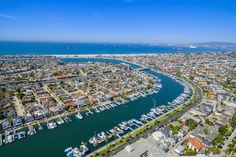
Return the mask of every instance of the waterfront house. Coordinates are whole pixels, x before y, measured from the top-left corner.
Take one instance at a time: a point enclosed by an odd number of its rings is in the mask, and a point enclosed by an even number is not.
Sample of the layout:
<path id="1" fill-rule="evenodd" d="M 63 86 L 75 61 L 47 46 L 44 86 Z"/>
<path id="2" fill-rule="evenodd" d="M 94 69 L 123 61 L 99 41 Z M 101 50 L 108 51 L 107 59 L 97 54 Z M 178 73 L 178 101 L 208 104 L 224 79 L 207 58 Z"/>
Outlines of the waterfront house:
<path id="1" fill-rule="evenodd" d="M 32 114 L 28 113 L 27 113 L 25 117 L 26 124 L 27 122 L 31 122 L 34 121 L 34 118 Z"/>
<path id="2" fill-rule="evenodd" d="M 79 107 L 85 107 L 86 105 L 85 101 L 83 100 L 77 100 L 75 104 Z"/>
<path id="3" fill-rule="evenodd" d="M 8 119 L 4 119 L 2 123 L 2 129 L 5 130 L 12 127 L 12 126 Z"/>
<path id="4" fill-rule="evenodd" d="M 16 117 L 14 118 L 13 119 L 13 126 L 15 127 L 20 126 L 24 123 L 22 123 L 22 119 L 20 117 Z"/>
<path id="5" fill-rule="evenodd" d="M 36 120 L 38 120 L 44 118 L 44 115 L 42 111 L 40 110 L 36 110 L 38 111 L 33 112 L 33 114 Z"/>

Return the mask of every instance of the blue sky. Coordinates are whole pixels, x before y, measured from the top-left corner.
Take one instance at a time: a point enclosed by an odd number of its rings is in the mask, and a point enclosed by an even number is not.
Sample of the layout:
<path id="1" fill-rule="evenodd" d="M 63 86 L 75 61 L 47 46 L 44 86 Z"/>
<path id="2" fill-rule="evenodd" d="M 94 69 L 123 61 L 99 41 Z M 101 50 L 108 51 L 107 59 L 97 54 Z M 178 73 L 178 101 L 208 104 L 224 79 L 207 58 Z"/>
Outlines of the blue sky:
<path id="1" fill-rule="evenodd" d="M 113 42 L 146 43 L 186 43 L 212 41 L 219 41 L 236 42 L 236 0 L 0 0 L 0 40 L 39 41 L 68 41 L 91 42 Z"/>

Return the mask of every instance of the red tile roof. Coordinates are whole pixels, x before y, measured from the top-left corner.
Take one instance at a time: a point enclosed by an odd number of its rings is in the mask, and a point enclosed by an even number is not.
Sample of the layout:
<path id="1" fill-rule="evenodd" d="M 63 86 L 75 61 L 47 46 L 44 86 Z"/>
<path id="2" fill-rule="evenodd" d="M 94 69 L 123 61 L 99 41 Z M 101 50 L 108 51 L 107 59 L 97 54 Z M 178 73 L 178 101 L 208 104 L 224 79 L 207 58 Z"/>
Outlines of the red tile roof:
<path id="1" fill-rule="evenodd" d="M 204 145 L 201 140 L 198 139 L 194 137 L 189 137 L 188 140 L 190 144 L 191 142 L 191 144 L 194 148 L 198 150 L 202 148 Z"/>
<path id="2" fill-rule="evenodd" d="M 61 79 L 71 77 L 71 75 L 63 75 L 59 76 L 53 76 L 54 78 Z"/>

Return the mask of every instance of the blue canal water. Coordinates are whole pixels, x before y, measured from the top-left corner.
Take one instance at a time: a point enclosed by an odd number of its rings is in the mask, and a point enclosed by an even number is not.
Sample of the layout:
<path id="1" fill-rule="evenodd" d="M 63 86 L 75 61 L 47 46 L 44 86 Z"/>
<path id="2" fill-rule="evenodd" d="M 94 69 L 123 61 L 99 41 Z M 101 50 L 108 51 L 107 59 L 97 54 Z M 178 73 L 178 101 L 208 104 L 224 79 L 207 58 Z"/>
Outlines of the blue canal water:
<path id="1" fill-rule="evenodd" d="M 192 52 L 190 53 L 199 52 L 215 52 L 226 51 L 223 49 L 217 48 L 203 47 L 191 48 L 187 47 L 167 46 L 160 45 L 140 44 L 116 44 L 94 43 L 58 43 L 36 42 L 0 42 L 0 55 L 30 55 L 61 54 L 127 54 L 150 53 L 179 53 Z"/>
<path id="2" fill-rule="evenodd" d="M 169 77 L 149 70 L 145 72 L 151 73 L 161 79 L 163 87 L 161 89 L 158 93 L 133 101 L 105 111 L 88 116 L 84 115 L 84 120 L 78 120 L 72 115 L 72 122 L 68 124 L 64 124 L 53 130 L 48 130 L 44 125 L 44 130 L 40 131 L 35 135 L 31 137 L 28 137 L 22 140 L 16 141 L 13 143 L 0 147 L 0 157 L 61 157 L 65 157 L 64 149 L 70 146 L 75 147 L 79 145 L 82 141 L 87 142 L 90 137 L 94 136 L 95 132 L 98 133 L 102 131 L 106 131 L 114 127 L 123 121 L 128 120 L 132 118 L 140 118 L 141 115 L 148 112 L 153 106 L 153 99 L 157 100 L 156 101 L 156 106 L 167 104 L 167 102 L 170 102 L 180 95 L 184 91 L 183 86 L 178 83 Z M 66 62 L 73 62 L 96 61 L 108 61 L 114 63 L 121 63 L 122 61 L 107 60 L 87 59 L 68 59 L 61 59 Z M 94 148 L 93 146 L 89 146 L 90 150 L 94 150 L 100 148 L 98 147 Z M 135 68 L 139 66 L 130 65 Z"/>

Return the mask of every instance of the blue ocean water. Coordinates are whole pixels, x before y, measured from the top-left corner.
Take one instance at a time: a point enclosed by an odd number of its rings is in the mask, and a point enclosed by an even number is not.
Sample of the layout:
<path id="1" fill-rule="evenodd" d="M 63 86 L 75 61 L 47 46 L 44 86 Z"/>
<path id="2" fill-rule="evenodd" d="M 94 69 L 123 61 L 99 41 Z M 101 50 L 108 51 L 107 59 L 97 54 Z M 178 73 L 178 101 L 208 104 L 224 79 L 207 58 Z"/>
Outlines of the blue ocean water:
<path id="1" fill-rule="evenodd" d="M 60 43 L 32 42 L 0 42 L 0 55 L 31 55 L 62 54 L 126 54 L 149 53 L 184 53 L 191 52 L 189 53 L 198 52 L 220 52 L 224 51 L 223 49 L 215 48 L 200 47 L 194 48 L 184 47 L 168 46 L 164 46 L 145 44 L 116 44 L 94 43 Z"/>

